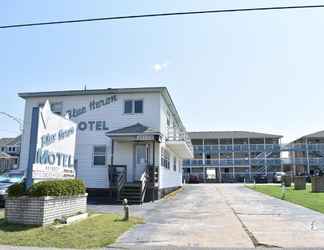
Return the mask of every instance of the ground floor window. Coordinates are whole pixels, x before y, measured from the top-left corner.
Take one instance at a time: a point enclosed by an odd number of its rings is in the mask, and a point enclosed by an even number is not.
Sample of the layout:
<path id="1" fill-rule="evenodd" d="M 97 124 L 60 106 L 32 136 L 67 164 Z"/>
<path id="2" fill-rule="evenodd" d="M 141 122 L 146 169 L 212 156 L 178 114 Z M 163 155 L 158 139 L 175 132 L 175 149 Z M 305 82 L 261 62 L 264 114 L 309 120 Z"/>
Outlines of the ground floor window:
<path id="1" fill-rule="evenodd" d="M 106 155 L 107 149 L 106 145 L 102 145 L 98 146 L 94 146 L 93 155 L 93 165 L 96 166 L 105 166 L 106 164 Z"/>
<path id="2" fill-rule="evenodd" d="M 177 169 L 177 159 L 178 158 L 174 157 L 173 162 L 173 170 L 176 171 Z"/>
<path id="3" fill-rule="evenodd" d="M 168 150 L 164 148 L 161 148 L 161 165 L 166 168 L 169 169 L 170 169 L 170 154 Z"/>

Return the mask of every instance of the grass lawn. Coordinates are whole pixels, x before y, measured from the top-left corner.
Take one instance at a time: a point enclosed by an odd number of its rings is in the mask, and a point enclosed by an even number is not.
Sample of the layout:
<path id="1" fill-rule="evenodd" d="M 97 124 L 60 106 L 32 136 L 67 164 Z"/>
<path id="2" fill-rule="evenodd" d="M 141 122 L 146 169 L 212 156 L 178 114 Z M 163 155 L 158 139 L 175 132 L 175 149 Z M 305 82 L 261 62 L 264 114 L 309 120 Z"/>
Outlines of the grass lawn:
<path id="1" fill-rule="evenodd" d="M 286 193 L 284 198 L 283 199 L 290 202 L 309 208 L 319 212 L 324 213 L 324 193 L 312 193 L 311 190 L 311 185 L 308 184 L 306 187 L 306 190 L 294 190 L 293 187 L 286 188 Z M 258 184 L 256 185 L 248 185 L 247 187 L 253 190 L 272 196 L 281 199 L 282 197 L 282 190 L 280 185 L 263 185 Z"/>
<path id="2" fill-rule="evenodd" d="M 46 247 L 71 248 L 94 248 L 103 247 L 114 242 L 121 234 L 130 229 L 134 225 L 143 222 L 139 219 L 131 218 L 130 221 L 120 221 L 120 216 L 113 214 L 98 214 L 92 215 L 87 219 L 78 223 L 68 225 L 58 228 L 53 225 L 45 227 L 28 226 L 8 224 L 4 219 L 3 212 L 0 215 L 0 244 L 9 245 L 31 246 Z"/>

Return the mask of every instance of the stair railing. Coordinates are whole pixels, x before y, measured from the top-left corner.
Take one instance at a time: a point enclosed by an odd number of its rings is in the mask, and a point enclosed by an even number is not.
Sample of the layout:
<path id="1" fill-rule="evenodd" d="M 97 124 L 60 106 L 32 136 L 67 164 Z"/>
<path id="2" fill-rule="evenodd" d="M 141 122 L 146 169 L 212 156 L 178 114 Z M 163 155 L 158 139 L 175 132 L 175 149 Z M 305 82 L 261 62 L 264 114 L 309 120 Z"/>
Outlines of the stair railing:
<path id="1" fill-rule="evenodd" d="M 141 203 L 145 202 L 144 201 L 145 196 L 149 180 L 149 170 L 148 166 L 147 166 L 144 171 L 140 179 L 141 183 Z"/>

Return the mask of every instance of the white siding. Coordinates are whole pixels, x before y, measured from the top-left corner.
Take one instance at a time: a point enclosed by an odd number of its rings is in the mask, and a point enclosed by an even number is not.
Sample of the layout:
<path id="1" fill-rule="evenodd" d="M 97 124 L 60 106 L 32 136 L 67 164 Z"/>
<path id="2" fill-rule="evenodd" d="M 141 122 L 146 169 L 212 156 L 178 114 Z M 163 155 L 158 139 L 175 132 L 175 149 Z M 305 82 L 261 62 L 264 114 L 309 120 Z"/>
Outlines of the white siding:
<path id="1" fill-rule="evenodd" d="M 101 95 L 67 96 L 44 98 L 30 98 L 26 100 L 24 119 L 24 131 L 22 141 L 20 168 L 26 168 L 28 160 L 31 120 L 32 107 L 37 107 L 40 103 L 44 103 L 48 98 L 51 103 L 58 102 L 62 102 L 64 112 L 73 108 L 80 108 L 85 105 L 89 111 L 77 117 L 70 118 L 76 122 L 89 121 L 105 121 L 110 130 L 118 129 L 123 127 L 132 125 L 139 122 L 146 126 L 158 129 L 160 128 L 160 93 L 144 93 L 142 94 L 121 94 L 117 95 L 117 102 L 112 103 L 94 110 L 90 111 L 88 106 L 90 101 L 104 99 L 109 95 Z M 78 130 L 77 135 L 76 154 L 76 158 L 78 162 L 78 176 L 84 180 L 89 188 L 101 188 L 108 187 L 108 174 L 107 167 L 93 167 L 92 163 L 93 149 L 93 145 L 110 145 L 110 139 L 104 133 L 108 131 L 82 131 Z M 133 149 L 129 146 L 123 146 L 117 145 L 115 159 L 115 164 L 124 164 L 132 166 L 133 162 L 133 154 L 129 151 Z M 143 106 L 144 111 L 143 114 L 124 114 L 124 101 L 129 99 L 141 99 L 144 101 Z M 109 165 L 110 159 L 110 147 L 107 153 L 107 160 Z M 121 151 L 117 152 L 119 148 Z"/>

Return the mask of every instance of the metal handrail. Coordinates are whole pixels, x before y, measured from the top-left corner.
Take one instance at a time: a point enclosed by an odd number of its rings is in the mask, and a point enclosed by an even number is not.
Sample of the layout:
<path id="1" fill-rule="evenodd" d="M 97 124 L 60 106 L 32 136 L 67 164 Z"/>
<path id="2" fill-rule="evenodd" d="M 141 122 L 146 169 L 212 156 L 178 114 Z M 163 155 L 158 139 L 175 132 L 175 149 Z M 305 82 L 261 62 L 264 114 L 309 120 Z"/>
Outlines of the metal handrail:
<path id="1" fill-rule="evenodd" d="M 117 187 L 118 191 L 122 191 L 121 190 L 126 183 L 127 182 L 126 178 L 126 174 L 122 172 L 122 173 L 119 174 L 117 178 Z"/>
<path id="2" fill-rule="evenodd" d="M 149 167 L 147 166 L 144 171 L 140 179 L 141 183 L 141 201 L 143 204 L 145 196 L 148 184 L 149 174 Z"/>
<path id="3" fill-rule="evenodd" d="M 170 127 L 169 126 L 167 133 L 167 140 L 170 141 L 184 141 L 193 153 L 193 146 L 191 142 L 191 140 L 187 132 L 186 131 L 182 131 L 176 128 Z"/>

